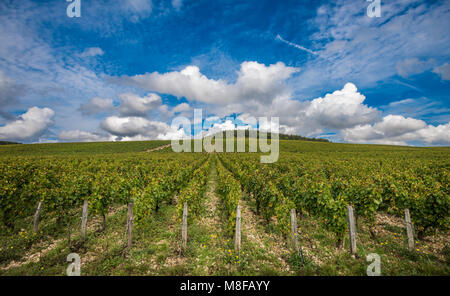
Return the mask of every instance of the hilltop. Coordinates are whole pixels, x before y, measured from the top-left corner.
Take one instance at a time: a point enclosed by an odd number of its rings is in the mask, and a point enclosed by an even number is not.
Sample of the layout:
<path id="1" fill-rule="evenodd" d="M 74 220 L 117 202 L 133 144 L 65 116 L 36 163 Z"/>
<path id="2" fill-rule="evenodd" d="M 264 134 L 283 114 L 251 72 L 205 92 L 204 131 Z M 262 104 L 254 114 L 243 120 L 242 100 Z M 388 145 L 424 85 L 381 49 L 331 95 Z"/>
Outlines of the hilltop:
<path id="1" fill-rule="evenodd" d="M 306 141 L 325 142 L 331 142 L 327 139 L 319 138 L 313 138 L 296 135 L 278 133 L 278 136 L 280 140 L 297 140 Z M 245 130 L 245 138 L 249 138 L 250 136 L 254 137 L 252 136 L 254 135 L 250 135 L 249 130 Z M 268 132 L 267 134 L 267 138 L 270 139 L 272 138 L 272 134 L 276 134 Z M 260 136 L 260 132 L 256 130 L 256 135 L 258 139 Z M 237 131 L 239 130 L 234 130 L 234 137 L 237 137 Z M 215 135 L 221 134 L 221 133 L 225 135 L 225 132 L 221 131 L 223 132 L 216 133 Z"/>

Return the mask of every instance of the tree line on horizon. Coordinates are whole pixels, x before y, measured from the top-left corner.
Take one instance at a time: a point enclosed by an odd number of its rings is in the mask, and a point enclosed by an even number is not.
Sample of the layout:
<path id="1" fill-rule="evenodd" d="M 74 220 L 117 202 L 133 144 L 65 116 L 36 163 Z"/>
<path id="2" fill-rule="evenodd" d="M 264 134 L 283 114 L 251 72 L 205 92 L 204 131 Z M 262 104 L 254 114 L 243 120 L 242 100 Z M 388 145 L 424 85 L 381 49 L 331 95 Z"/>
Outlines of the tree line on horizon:
<path id="1" fill-rule="evenodd" d="M 331 142 L 327 139 L 319 138 L 311 138 L 298 135 L 286 134 L 278 133 L 278 136 L 280 140 L 299 140 L 306 141 L 327 142 Z M 245 130 L 245 138 L 254 137 L 254 134 L 250 135 L 249 130 Z M 270 139 L 272 138 L 272 133 L 268 132 L 267 133 L 267 138 Z M 261 132 L 255 130 L 256 134 L 257 139 L 258 138 L 260 137 L 259 133 Z M 223 132 L 216 133 L 215 135 L 221 134 L 221 133 L 225 136 L 226 131 L 221 131 Z M 239 130 L 234 130 L 234 137 L 237 137 L 237 131 Z"/>

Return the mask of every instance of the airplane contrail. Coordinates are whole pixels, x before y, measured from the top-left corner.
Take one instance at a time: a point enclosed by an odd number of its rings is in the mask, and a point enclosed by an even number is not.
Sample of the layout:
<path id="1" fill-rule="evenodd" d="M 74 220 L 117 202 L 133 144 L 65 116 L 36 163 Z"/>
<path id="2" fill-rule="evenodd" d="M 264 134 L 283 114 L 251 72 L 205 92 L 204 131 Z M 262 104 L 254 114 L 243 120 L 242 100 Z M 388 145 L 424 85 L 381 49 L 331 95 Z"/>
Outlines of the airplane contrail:
<path id="1" fill-rule="evenodd" d="M 319 54 L 315 52 L 302 46 L 291 42 L 284 39 L 278 34 L 277 33 L 276 39 L 281 41 L 287 44 L 296 48 L 307 52 L 314 55 L 318 55 Z"/>

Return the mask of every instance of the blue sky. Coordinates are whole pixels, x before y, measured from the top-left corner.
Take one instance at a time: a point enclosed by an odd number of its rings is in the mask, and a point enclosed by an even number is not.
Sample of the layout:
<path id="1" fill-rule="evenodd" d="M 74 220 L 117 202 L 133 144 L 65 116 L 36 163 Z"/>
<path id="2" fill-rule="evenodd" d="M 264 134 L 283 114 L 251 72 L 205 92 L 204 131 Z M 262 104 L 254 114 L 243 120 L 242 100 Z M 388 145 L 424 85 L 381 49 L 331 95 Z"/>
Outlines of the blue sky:
<path id="1" fill-rule="evenodd" d="M 26 143 L 43 142 L 164 139 L 183 137 L 183 131 L 170 126 L 175 115 L 193 118 L 193 108 L 202 108 L 204 118 L 211 117 L 217 130 L 230 128 L 233 122 L 249 123 L 251 117 L 279 117 L 281 132 L 317 137 L 325 137 L 337 142 L 394 144 L 403 145 L 450 145 L 450 5 L 450 1 L 385 0 L 381 2 L 381 17 L 368 17 L 366 8 L 372 3 L 364 0 L 320 1 L 224 1 L 152 0 L 93 1 L 81 0 L 81 17 L 68 18 L 66 8 L 70 3 L 63 0 L 43 1 L 5 1 L 0 4 L 0 140 L 14 140 Z M 237 118 L 233 121 L 225 120 L 230 115 Z"/>

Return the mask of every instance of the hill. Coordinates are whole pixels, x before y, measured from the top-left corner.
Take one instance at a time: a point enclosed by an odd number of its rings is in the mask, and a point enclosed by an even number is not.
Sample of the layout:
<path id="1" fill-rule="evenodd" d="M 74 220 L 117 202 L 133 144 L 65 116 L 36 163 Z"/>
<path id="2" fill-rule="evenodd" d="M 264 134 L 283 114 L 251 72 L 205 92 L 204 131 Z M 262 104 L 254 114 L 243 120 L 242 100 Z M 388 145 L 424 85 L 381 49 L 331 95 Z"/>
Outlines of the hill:
<path id="1" fill-rule="evenodd" d="M 22 143 L 7 141 L 0 141 L 0 145 L 11 145 L 20 144 Z"/>
<path id="2" fill-rule="evenodd" d="M 294 135 L 278 133 L 278 136 L 280 140 L 297 140 L 306 141 L 325 142 L 330 142 L 328 139 L 304 137 L 299 135 Z M 245 130 L 245 138 L 249 138 L 250 137 L 249 132 L 249 130 Z M 270 139 L 272 138 L 272 133 L 267 133 L 267 138 Z M 260 136 L 259 133 L 261 132 L 257 131 L 256 132 L 257 138 L 261 137 Z M 234 137 L 237 137 L 237 130 L 234 130 Z M 225 134 L 225 132 L 220 132 L 215 135 L 220 134 L 220 133 Z"/>

